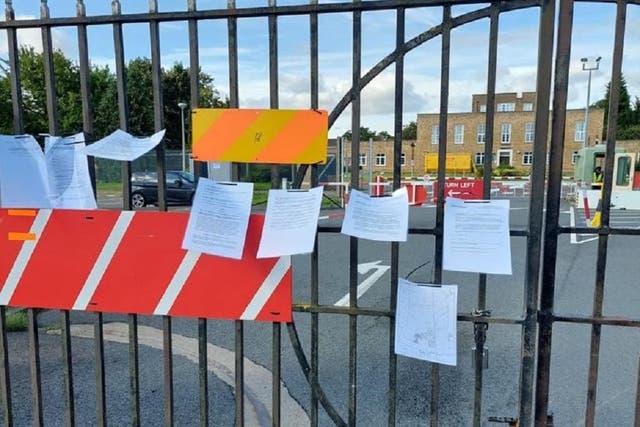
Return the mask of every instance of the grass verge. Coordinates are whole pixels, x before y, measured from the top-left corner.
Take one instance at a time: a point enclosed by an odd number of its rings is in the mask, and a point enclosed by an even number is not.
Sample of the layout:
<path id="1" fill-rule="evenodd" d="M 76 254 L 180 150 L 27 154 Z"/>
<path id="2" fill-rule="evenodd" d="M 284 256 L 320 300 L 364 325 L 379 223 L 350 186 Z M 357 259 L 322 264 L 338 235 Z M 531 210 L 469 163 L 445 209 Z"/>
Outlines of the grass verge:
<path id="1" fill-rule="evenodd" d="M 7 311 L 6 320 L 6 328 L 8 332 L 19 332 L 27 330 L 28 322 L 27 315 L 25 310 Z"/>

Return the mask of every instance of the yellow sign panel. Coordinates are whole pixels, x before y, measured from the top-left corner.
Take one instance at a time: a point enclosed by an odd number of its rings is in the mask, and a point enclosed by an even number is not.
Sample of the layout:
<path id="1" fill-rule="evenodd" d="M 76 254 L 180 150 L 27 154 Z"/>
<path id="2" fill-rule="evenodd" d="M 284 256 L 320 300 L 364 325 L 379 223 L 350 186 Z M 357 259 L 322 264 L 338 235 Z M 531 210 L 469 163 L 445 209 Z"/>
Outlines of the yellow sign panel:
<path id="1" fill-rule="evenodd" d="M 316 110 L 272 110 L 250 109 L 194 109 L 192 113 L 193 133 L 193 159 L 199 161 L 226 161 L 231 162 L 291 164 L 313 164 L 326 162 L 328 130 L 328 117 L 326 111 Z"/>

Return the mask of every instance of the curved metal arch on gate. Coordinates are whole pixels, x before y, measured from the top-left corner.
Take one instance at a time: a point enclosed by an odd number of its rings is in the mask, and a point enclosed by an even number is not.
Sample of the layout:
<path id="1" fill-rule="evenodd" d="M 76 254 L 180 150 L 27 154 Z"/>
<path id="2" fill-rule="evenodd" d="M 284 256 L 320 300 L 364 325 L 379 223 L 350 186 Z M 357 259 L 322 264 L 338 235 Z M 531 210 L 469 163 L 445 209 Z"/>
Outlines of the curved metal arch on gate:
<path id="1" fill-rule="evenodd" d="M 376 421 L 382 424 L 412 423 L 482 425 L 489 421 L 518 425 L 552 425 L 562 401 L 554 393 L 551 374 L 559 353 L 553 353 L 552 338 L 559 325 L 583 325 L 589 328 L 588 370 L 584 379 L 584 423 L 593 426 L 605 400 L 598 392 L 603 345 L 601 335 L 610 328 L 637 329 L 640 325 L 640 314 L 607 315 L 604 309 L 606 275 L 611 241 L 620 236 L 640 236 L 640 230 L 612 224 L 612 207 L 617 110 L 610 107 L 600 224 L 596 229 L 564 222 L 563 160 L 567 153 L 567 103 L 575 5 L 582 3 L 568 0 L 522 0 L 489 2 L 414 0 L 380 0 L 328 3 L 312 0 L 305 4 L 279 5 L 276 0 L 265 0 L 262 7 L 238 7 L 240 2 L 228 0 L 226 9 L 198 9 L 197 0 L 187 0 L 183 11 L 159 12 L 158 1 L 150 0 L 148 13 L 122 14 L 122 1 L 110 0 L 111 14 L 87 16 L 85 1 L 76 0 L 76 17 L 51 17 L 47 0 L 40 2 L 40 19 L 16 19 L 13 1 L 5 1 L 5 19 L 0 26 L 7 36 L 7 65 L 10 77 L 14 133 L 25 132 L 24 101 L 19 58 L 18 31 L 39 29 L 42 37 L 48 128 L 42 132 L 60 132 L 52 29 L 73 26 L 77 31 L 83 130 L 89 139 L 95 130 L 89 78 L 91 61 L 87 30 L 94 25 L 110 26 L 113 37 L 119 125 L 125 131 L 129 124 L 123 27 L 129 24 L 148 24 L 152 73 L 154 128 L 164 128 L 160 23 L 187 22 L 189 69 L 200 69 L 202 35 L 198 24 L 207 21 L 227 22 L 229 107 L 240 107 L 239 21 L 266 17 L 268 40 L 269 108 L 279 109 L 279 18 L 309 19 L 309 108 L 320 108 L 319 17 L 340 13 L 351 15 L 351 85 L 329 112 L 330 128 L 351 105 L 350 159 L 361 158 L 362 91 L 387 69 L 394 66 L 392 189 L 400 188 L 402 179 L 405 55 L 428 42 L 440 41 L 440 58 L 431 58 L 440 74 L 437 144 L 432 145 L 438 157 L 436 201 L 432 209 L 433 223 L 410 225 L 409 236 L 426 255 L 405 276 L 419 272 L 426 281 L 440 285 L 454 278 L 473 291 L 467 291 L 469 307 L 457 313 L 459 328 L 466 334 L 455 371 L 435 364 L 399 362 L 394 350 L 397 286 L 406 258 L 413 259 L 398 242 L 385 246 L 390 271 L 384 305 L 361 306 L 358 299 L 360 257 L 371 253 L 364 242 L 352 237 L 344 241 L 348 260 L 343 260 L 347 278 L 330 284 L 348 289 L 346 307 L 321 302 L 322 272 L 333 267 L 322 263 L 327 238 L 341 233 L 337 225 L 320 225 L 314 251 L 309 257 L 308 301 L 295 303 L 296 321 L 286 325 L 293 356 L 283 347 L 280 323 L 271 326 L 271 425 L 283 424 L 281 383 L 294 357 L 310 389 L 293 397 L 304 402 L 311 425 L 351 425 Z M 518 273 L 506 281 L 484 274 L 452 276 L 443 272 L 443 226 L 445 203 L 446 158 L 449 151 L 452 31 L 488 19 L 486 86 L 485 140 L 482 146 L 482 198 L 493 199 L 492 173 L 496 165 L 492 158 L 503 142 L 493 131 L 500 119 L 496 89 L 500 22 L 502 14 L 529 9 L 539 11 L 537 49 L 535 80 L 536 106 L 547 106 L 532 112 L 534 133 L 528 195 L 522 199 L 528 216 L 509 231 L 522 259 Z M 557 304 L 559 260 L 565 248 L 563 237 L 597 233 L 592 311 L 583 315 L 567 314 Z M 395 12 L 395 47 L 367 71 L 362 68 L 363 15 L 380 11 Z M 610 106 L 619 105 L 627 14 L 640 8 L 639 0 L 598 1 L 615 9 L 614 42 L 611 51 Z M 72 313 L 62 311 L 61 318 L 65 421 L 73 425 L 82 398 L 74 397 L 71 333 Z M 235 360 L 235 425 L 245 425 L 247 323 L 238 320 L 233 324 Z M 37 310 L 28 308 L 33 423 L 44 425 L 42 383 Z M 5 426 L 16 422 L 12 399 L 11 358 L 5 306 L 0 307 L 0 387 Z M 212 424 L 208 373 L 210 321 L 197 319 L 200 425 Z M 138 316 L 129 314 L 129 365 L 130 418 L 133 425 L 145 423 L 141 415 Z M 173 343 L 174 318 L 162 316 L 165 424 L 175 423 L 175 407 Z M 361 336 L 374 327 L 377 332 L 375 346 L 384 349 L 385 363 L 373 372 L 381 376 L 373 384 L 385 383 L 385 405 L 361 397 L 373 395 L 362 379 L 372 368 L 363 357 Z M 109 400 L 106 393 L 103 314 L 95 314 L 96 424 L 106 425 Z M 440 22 L 406 41 L 406 10 L 421 8 L 441 12 Z M 489 343 L 501 347 L 498 360 L 507 364 L 510 355 L 518 360 L 503 369 L 519 377 L 506 379 L 487 370 Z M 499 289 L 521 282 L 521 305 L 505 310 Z M 300 188 L 308 171 L 311 186 L 319 185 L 318 165 L 299 165 L 293 185 Z M 122 162 L 123 208 L 131 209 L 131 164 Z M 634 366 L 637 389 L 627 392 L 636 411 L 626 419 L 640 423 L 640 367 Z M 321 343 L 347 347 L 345 360 L 323 360 Z M 193 109 L 201 105 L 198 76 L 192 72 L 189 84 Z M 164 178 L 166 170 L 164 147 L 156 149 L 157 177 Z M 425 394 L 415 397 L 417 408 L 408 408 L 404 396 L 418 387 Z M 385 406 L 386 420 L 366 418 L 371 407 Z M 362 187 L 359 169 L 353 166 L 349 184 L 354 190 Z M 159 179 L 159 210 L 167 210 L 163 178 Z M 342 388 L 332 382 L 341 375 L 329 372 L 328 365 L 344 374 Z M 347 325 L 343 335 L 333 329 L 337 318 Z M 197 176 L 206 173 L 204 165 L 194 165 Z M 505 402 L 495 402 L 501 390 L 508 394 Z M 454 7 L 465 7 L 462 14 L 453 16 Z M 277 169 L 272 170 L 272 183 L 277 186 Z M 431 145 L 428 135 L 416 142 Z M 302 334 L 310 341 L 306 350 Z M 337 344 L 337 335 L 346 341 Z"/>

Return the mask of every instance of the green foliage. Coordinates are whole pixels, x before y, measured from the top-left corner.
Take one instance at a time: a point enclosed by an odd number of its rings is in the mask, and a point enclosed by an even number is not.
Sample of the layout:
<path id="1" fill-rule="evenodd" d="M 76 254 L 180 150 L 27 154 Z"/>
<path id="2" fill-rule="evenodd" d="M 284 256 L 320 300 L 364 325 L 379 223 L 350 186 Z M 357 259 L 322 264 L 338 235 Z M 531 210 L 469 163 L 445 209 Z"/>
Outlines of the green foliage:
<path id="1" fill-rule="evenodd" d="M 528 175 L 529 173 L 527 170 L 516 168 L 510 165 L 500 165 L 493 169 L 493 175 L 496 176 L 519 177 Z"/>
<path id="2" fill-rule="evenodd" d="M 416 121 L 412 121 L 408 124 L 403 126 L 402 135 L 402 139 L 405 140 L 417 140 L 417 123 Z"/>
<path id="3" fill-rule="evenodd" d="M 11 93 L 11 71 L 6 60 L 0 60 L 0 132 L 7 134 L 24 132 L 36 135 L 51 132 L 47 111 L 43 54 L 37 52 L 31 47 L 21 47 L 18 56 L 24 129 L 15 129 L 13 121 L 13 107 Z M 229 99 L 223 99 L 213 84 L 214 78 L 199 70 L 200 103 L 190 99 L 190 69 L 176 62 L 171 69 L 161 69 L 161 78 L 163 113 L 163 125 L 167 130 L 165 139 L 167 148 L 181 148 L 182 140 L 181 111 L 177 103 L 184 102 L 190 106 L 185 112 L 185 129 L 189 134 L 190 118 L 189 109 L 193 106 L 224 108 L 229 106 Z M 135 135 L 147 135 L 155 131 L 154 101 L 152 97 L 152 66 L 150 58 L 135 58 L 128 63 L 125 70 L 128 113 L 126 118 L 129 131 Z M 59 51 L 53 53 L 54 78 L 56 89 L 56 105 L 58 116 L 59 134 L 66 135 L 79 132 L 83 130 L 79 67 Z M 116 75 L 107 67 L 93 66 L 90 71 L 89 82 L 93 124 L 92 140 L 100 139 L 121 127 Z"/>
<path id="4" fill-rule="evenodd" d="M 8 332 L 18 332 L 27 330 L 28 322 L 27 315 L 24 310 L 11 310 L 7 312 L 6 319 L 6 328 Z"/>
<path id="5" fill-rule="evenodd" d="M 619 96 L 618 109 L 618 115 L 616 133 L 617 139 L 625 140 L 626 139 L 639 139 L 637 126 L 640 126 L 640 100 L 636 95 L 635 102 L 632 103 L 624 76 L 622 76 Z M 602 140 L 606 140 L 606 134 L 608 125 L 609 111 L 609 101 L 611 82 L 606 85 L 606 92 L 604 98 L 596 102 L 593 106 L 604 109 L 604 118 Z"/>

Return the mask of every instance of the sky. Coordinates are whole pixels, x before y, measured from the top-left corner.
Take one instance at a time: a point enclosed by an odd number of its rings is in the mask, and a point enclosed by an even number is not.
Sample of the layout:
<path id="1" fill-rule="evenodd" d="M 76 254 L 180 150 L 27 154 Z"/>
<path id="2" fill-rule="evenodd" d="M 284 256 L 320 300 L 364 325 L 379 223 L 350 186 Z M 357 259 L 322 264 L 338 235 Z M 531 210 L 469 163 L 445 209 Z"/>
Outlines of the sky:
<path id="1" fill-rule="evenodd" d="M 616 10 L 613 4 L 575 3 L 568 99 L 568 108 L 584 108 L 587 102 L 588 72 L 582 70 L 580 57 L 602 56 L 598 69 L 591 73 L 590 104 L 603 98 L 611 73 Z M 539 8 L 501 13 L 499 23 L 496 92 L 535 92 Z M 489 20 L 485 19 L 452 30 L 451 38 L 451 61 L 449 95 L 449 112 L 470 112 L 472 94 L 486 93 L 487 75 Z M 319 21 L 319 107 L 330 112 L 351 86 L 352 66 L 352 13 L 320 14 Z M 310 108 L 309 20 L 306 15 L 278 18 L 279 108 Z M 269 108 L 268 18 L 238 19 L 239 101 L 241 108 Z M 405 57 L 403 124 L 415 121 L 418 113 L 437 113 L 440 105 L 440 38 L 436 37 L 409 52 Z M 395 83 L 395 66 L 392 65 L 363 89 L 361 125 L 377 132 L 386 131 L 393 135 Z M 225 96 L 229 94 L 229 76 L 226 20 L 211 21 L 199 23 L 200 62 L 202 69 L 213 77 L 215 87 Z M 396 11 L 376 11 L 362 13 L 362 75 L 395 49 Z M 627 10 L 627 24 L 623 71 L 632 100 L 640 96 L 640 25 L 640 5 L 630 5 Z M 160 24 L 161 65 L 168 68 L 177 62 L 189 65 L 187 22 L 172 22 Z M 112 26 L 103 25 L 88 27 L 90 61 L 94 65 L 108 65 L 114 70 Z M 440 23 L 442 12 L 441 7 L 407 8 L 405 41 Z M 124 24 L 125 58 L 150 57 L 149 24 Z M 58 27 L 53 30 L 54 48 L 61 50 L 76 62 L 78 53 L 76 29 L 72 27 Z M 13 0 L 16 19 L 35 19 L 40 15 L 40 0 Z M 75 16 L 75 0 L 48 0 L 52 18 Z M 111 0 L 85 0 L 88 16 L 111 14 Z M 19 43 L 41 49 L 41 35 L 38 29 L 25 29 L 18 32 Z M 330 137 L 341 135 L 351 128 L 351 113 L 348 107 L 329 130 Z M 148 2 L 140 0 L 121 0 L 122 14 L 148 12 Z M 187 0 L 158 0 L 159 12 L 187 10 Z M 197 0 L 198 10 L 225 8 L 227 2 L 223 0 Z M 270 0 L 236 0 L 236 8 L 267 6 Z M 487 5 L 480 4 L 454 7 L 451 14 L 457 16 Z M 0 30 L 0 57 L 7 57 L 6 34 Z M 277 6 L 308 4 L 306 0 L 277 0 Z M 319 3 L 336 3 L 336 0 L 319 0 Z"/>

